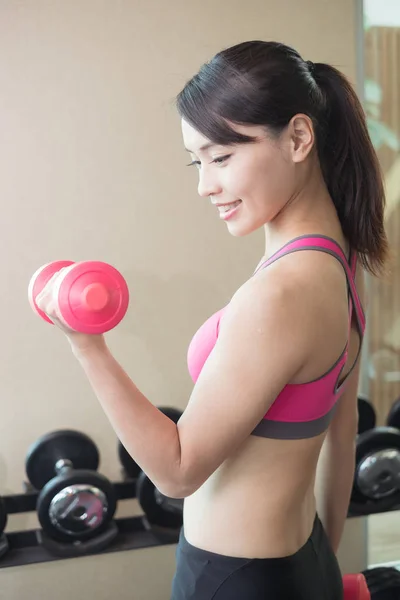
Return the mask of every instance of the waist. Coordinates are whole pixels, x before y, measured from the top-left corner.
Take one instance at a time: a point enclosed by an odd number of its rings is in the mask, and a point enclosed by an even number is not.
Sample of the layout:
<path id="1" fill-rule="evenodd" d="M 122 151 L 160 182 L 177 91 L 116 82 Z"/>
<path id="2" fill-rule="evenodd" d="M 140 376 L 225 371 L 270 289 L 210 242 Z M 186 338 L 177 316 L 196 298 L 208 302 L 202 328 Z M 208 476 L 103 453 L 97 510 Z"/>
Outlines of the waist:
<path id="1" fill-rule="evenodd" d="M 324 534 L 322 524 L 316 511 L 311 515 L 311 520 L 307 528 L 307 532 L 302 542 L 295 547 L 292 551 L 281 553 L 267 550 L 259 554 L 251 549 L 246 553 L 237 553 L 231 548 L 227 551 L 222 552 L 212 545 L 212 549 L 196 545 L 192 540 L 188 540 L 186 532 L 185 525 L 181 528 L 179 539 L 179 548 L 181 552 L 196 556 L 200 559 L 208 559 L 212 558 L 217 561 L 219 558 L 230 559 L 231 561 L 250 560 L 258 560 L 263 561 L 267 560 L 274 561 L 292 561 L 300 558 L 307 545 L 310 540 L 317 540 L 316 546 L 318 546 L 318 540 Z M 236 528 L 232 527 L 236 534 L 240 534 Z"/>
<path id="2" fill-rule="evenodd" d="M 228 555 L 240 558 L 277 558 L 292 555 L 300 549 L 307 540 L 315 524 L 316 506 L 313 489 L 309 490 L 302 498 L 293 498 L 293 501 L 284 502 L 278 501 L 272 489 L 268 499 L 260 488 L 261 497 L 255 497 L 255 491 L 248 495 L 248 501 L 244 501 L 244 494 L 239 498 L 232 497 L 225 500 L 215 496 L 207 497 L 199 491 L 184 501 L 184 521 L 182 530 L 185 542 L 197 548 L 223 555 Z"/>

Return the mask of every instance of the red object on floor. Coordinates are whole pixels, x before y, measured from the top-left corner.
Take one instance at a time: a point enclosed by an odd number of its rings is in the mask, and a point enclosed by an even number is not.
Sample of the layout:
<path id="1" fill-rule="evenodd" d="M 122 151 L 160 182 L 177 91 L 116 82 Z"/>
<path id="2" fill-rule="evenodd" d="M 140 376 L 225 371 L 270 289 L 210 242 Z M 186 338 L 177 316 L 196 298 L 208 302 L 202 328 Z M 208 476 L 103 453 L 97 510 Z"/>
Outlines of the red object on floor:
<path id="1" fill-rule="evenodd" d="M 343 576 L 344 600 L 371 600 L 370 592 L 369 592 L 366 580 L 363 574 L 350 574 Z"/>

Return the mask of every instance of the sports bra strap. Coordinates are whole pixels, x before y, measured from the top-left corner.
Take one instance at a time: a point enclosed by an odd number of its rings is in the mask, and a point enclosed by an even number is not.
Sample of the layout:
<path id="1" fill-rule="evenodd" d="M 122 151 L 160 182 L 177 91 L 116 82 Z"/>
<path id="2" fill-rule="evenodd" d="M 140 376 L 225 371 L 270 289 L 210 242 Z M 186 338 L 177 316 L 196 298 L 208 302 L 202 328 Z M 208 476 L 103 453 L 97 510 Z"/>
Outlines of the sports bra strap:
<path id="1" fill-rule="evenodd" d="M 294 239 L 285 244 L 284 246 L 256 268 L 254 274 L 260 270 L 271 264 L 283 256 L 296 251 L 305 250 L 317 250 L 326 252 L 338 259 L 345 271 L 351 296 L 353 307 L 354 305 L 358 326 L 362 336 L 365 329 L 365 316 L 355 284 L 355 277 L 357 257 L 356 252 L 352 253 L 350 260 L 352 265 L 350 266 L 342 249 L 336 241 L 326 236 L 318 235 L 309 236 L 305 235 Z"/>

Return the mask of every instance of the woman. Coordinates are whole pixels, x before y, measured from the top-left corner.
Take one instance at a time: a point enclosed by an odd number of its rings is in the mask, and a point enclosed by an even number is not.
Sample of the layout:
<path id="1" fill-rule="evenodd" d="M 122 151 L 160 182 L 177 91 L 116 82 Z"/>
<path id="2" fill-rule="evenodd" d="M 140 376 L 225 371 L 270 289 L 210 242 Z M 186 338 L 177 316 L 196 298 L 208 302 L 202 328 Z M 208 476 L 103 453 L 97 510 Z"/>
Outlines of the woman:
<path id="1" fill-rule="evenodd" d="M 384 191 L 377 159 L 370 141 L 361 105 L 346 78 L 330 65 L 306 63 L 296 51 L 280 43 L 256 41 L 242 43 L 217 53 L 186 85 L 177 98 L 184 143 L 199 174 L 199 195 L 210 199 L 232 235 L 245 236 L 263 226 L 265 233 L 265 253 L 255 271 L 233 296 L 229 304 L 210 318 L 193 338 L 188 353 L 189 370 L 195 383 L 188 405 L 177 425 L 164 416 L 136 387 L 110 353 L 103 337 L 82 335 L 63 329 L 119 439 L 161 492 L 170 497 L 184 498 L 184 523 L 177 551 L 177 568 L 172 587 L 172 600 L 261 600 L 317 600 L 342 598 L 341 575 L 335 555 L 342 535 L 353 479 L 357 422 L 357 392 L 366 303 L 363 272 L 380 273 L 386 260 L 387 246 L 383 223 Z M 43 292 L 37 303 L 51 318 L 58 321 L 51 294 L 57 275 Z"/>

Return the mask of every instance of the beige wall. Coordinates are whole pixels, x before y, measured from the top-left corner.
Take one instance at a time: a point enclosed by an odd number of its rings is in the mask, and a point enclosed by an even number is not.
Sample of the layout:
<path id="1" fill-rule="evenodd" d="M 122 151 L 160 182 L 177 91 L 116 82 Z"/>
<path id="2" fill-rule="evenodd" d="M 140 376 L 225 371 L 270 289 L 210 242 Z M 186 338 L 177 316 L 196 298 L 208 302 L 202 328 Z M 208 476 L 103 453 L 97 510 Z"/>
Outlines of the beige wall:
<path id="1" fill-rule="evenodd" d="M 196 173 L 184 167 L 187 160 L 172 99 L 200 64 L 224 46 L 248 39 L 277 39 L 298 47 L 306 59 L 332 62 L 354 79 L 356 71 L 355 12 L 352 0 L 259 0 L 191 3 L 183 0 L 113 0 L 0 0 L 0 157 L 1 239 L 0 268 L 3 284 L 0 298 L 1 330 L 0 392 L 1 412 L 0 463 L 0 494 L 21 491 L 26 449 L 39 435 L 57 428 L 75 427 L 93 436 L 101 451 L 101 471 L 112 479 L 119 477 L 115 436 L 61 334 L 32 314 L 27 301 L 27 284 L 32 273 L 44 262 L 62 258 L 75 260 L 96 259 L 112 263 L 124 273 L 131 290 L 131 306 L 123 323 L 108 336 L 111 348 L 137 384 L 154 404 L 172 404 L 184 408 L 192 387 L 186 368 L 186 347 L 195 329 L 211 312 L 221 307 L 256 264 L 264 248 L 261 233 L 245 239 L 232 239 L 207 203 L 196 196 Z M 53 598 L 55 584 L 58 599 L 74 597 L 166 599 L 174 565 L 173 547 L 1 570 L 0 598 L 12 599 Z M 36 523 L 25 515 L 10 519 L 10 530 Z M 81 593 L 70 574 L 81 573 Z"/>

